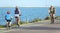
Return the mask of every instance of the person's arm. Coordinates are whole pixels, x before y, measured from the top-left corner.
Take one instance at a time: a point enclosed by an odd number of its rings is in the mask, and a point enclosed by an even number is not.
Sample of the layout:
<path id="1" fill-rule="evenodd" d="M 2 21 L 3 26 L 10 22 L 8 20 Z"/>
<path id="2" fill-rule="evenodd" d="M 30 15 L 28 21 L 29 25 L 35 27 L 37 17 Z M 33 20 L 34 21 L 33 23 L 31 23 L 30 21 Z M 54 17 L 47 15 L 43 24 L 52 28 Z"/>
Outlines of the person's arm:
<path id="1" fill-rule="evenodd" d="M 49 15 L 50 14 L 50 10 L 48 10 Z"/>
<path id="2" fill-rule="evenodd" d="M 19 16 L 21 16 L 21 11 L 19 9 Z"/>
<path id="3" fill-rule="evenodd" d="M 56 13 L 56 9 L 54 8 L 53 7 L 54 13 L 55 14 Z"/>
<path id="4" fill-rule="evenodd" d="M 13 18 L 11 15 L 11 20 Z"/>
<path id="5" fill-rule="evenodd" d="M 55 12 L 56 14 L 56 10 L 55 8 Z"/>

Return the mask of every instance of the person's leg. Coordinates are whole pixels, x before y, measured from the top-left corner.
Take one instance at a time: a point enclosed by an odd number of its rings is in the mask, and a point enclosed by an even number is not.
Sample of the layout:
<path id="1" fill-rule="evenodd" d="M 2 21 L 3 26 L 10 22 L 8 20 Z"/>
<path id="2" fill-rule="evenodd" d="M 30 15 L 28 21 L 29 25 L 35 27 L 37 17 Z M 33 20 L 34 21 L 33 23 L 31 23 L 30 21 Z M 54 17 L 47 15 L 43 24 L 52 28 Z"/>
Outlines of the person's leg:
<path id="1" fill-rule="evenodd" d="M 18 25 L 17 18 L 15 18 L 16 25 Z"/>
<path id="2" fill-rule="evenodd" d="M 53 24 L 55 19 L 55 14 L 53 14 Z"/>
<path id="3" fill-rule="evenodd" d="M 51 24 L 53 23 L 53 14 L 52 13 L 50 14 Z"/>
<path id="4" fill-rule="evenodd" d="M 11 20 L 9 20 L 9 26 L 11 26 Z"/>
<path id="5" fill-rule="evenodd" d="M 54 13 L 53 16 L 55 20 L 56 18 L 55 14 Z"/>
<path id="6" fill-rule="evenodd" d="M 12 21 L 11 23 L 10 21 L 10 27 L 11 25 Z"/>
<path id="7" fill-rule="evenodd" d="M 18 23 L 18 19 L 19 18 L 15 17 L 15 21 L 17 26 L 19 26 Z"/>
<path id="8" fill-rule="evenodd" d="M 7 24 L 7 28 L 10 29 L 11 25 L 11 20 L 6 20 L 8 21 Z"/>
<path id="9" fill-rule="evenodd" d="M 9 29 L 9 22 L 7 20 L 7 29 Z"/>
<path id="10" fill-rule="evenodd" d="M 15 18 L 17 26 L 19 27 L 19 17 L 16 16 Z"/>
<path id="11" fill-rule="evenodd" d="M 50 13 L 50 17 L 51 23 L 49 24 L 52 24 L 52 15 Z"/>
<path id="12" fill-rule="evenodd" d="M 51 24 L 55 23 L 54 22 L 54 19 L 52 17 L 51 19 Z"/>
<path id="13" fill-rule="evenodd" d="M 51 22 L 53 25 L 54 21 L 54 14 L 52 14 L 51 17 Z"/>
<path id="14" fill-rule="evenodd" d="M 8 29 L 8 22 L 6 22 L 6 25 Z"/>
<path id="15" fill-rule="evenodd" d="M 9 22 L 9 27 L 11 27 L 11 22 Z"/>
<path id="16" fill-rule="evenodd" d="M 11 23 L 12 23 L 10 19 L 9 21 L 9 27 L 11 30 Z"/>
<path id="17" fill-rule="evenodd" d="M 20 24 L 19 22 L 20 22 L 18 17 L 17 21 L 18 29 Z"/>

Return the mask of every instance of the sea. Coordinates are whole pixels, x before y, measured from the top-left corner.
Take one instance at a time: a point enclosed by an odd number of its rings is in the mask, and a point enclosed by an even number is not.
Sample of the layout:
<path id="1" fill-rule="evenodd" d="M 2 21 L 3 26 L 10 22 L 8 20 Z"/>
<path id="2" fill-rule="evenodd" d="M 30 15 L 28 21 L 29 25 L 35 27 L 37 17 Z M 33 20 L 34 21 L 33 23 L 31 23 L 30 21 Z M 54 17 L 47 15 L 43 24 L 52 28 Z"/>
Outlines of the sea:
<path id="1" fill-rule="evenodd" d="M 21 11 L 21 16 L 20 17 L 21 21 L 27 21 L 25 20 L 30 21 L 31 21 L 35 19 L 35 18 L 39 18 L 43 20 L 44 20 L 44 17 L 45 19 L 48 15 L 49 17 L 49 15 L 48 11 L 49 7 L 19 7 L 20 13 Z M 5 25 L 6 24 L 5 15 L 7 11 L 11 11 L 10 12 L 13 18 L 12 20 L 12 24 L 15 20 L 14 17 L 15 13 L 14 15 L 15 7 L 0 7 L 0 25 Z M 60 7 L 55 7 L 56 11 L 56 16 L 60 16 Z"/>

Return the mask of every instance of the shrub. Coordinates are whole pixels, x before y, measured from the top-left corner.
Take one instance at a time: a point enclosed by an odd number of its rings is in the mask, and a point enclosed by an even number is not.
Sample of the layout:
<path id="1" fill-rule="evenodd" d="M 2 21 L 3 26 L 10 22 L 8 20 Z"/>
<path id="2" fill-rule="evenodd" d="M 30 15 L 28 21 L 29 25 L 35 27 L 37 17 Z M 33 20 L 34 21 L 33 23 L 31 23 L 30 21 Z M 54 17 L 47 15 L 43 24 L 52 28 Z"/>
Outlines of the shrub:
<path id="1" fill-rule="evenodd" d="M 51 18 L 47 16 L 44 20 L 49 20 Z"/>
<path id="2" fill-rule="evenodd" d="M 31 21 L 33 22 L 37 22 L 42 20 L 38 18 L 37 18 L 36 18 Z"/>

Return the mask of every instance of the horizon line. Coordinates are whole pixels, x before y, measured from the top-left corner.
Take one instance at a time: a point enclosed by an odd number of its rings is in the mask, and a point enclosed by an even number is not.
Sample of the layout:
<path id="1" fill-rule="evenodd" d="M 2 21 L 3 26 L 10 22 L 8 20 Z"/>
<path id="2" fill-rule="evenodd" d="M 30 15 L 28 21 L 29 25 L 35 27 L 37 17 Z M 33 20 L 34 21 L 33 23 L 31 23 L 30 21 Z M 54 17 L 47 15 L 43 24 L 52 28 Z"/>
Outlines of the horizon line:
<path id="1" fill-rule="evenodd" d="M 60 7 L 60 6 L 53 6 L 56 7 Z M 8 7 L 6 6 L 1 6 L 4 7 Z M 47 7 L 45 6 L 40 6 L 43 7 Z M 12 7 L 11 5 L 10 7 Z M 20 7 L 19 5 L 18 7 Z M 50 7 L 49 5 L 48 7 Z M 27 5 L 27 7 L 28 7 L 28 6 Z M 30 5 L 30 7 L 31 7 L 31 6 Z"/>

